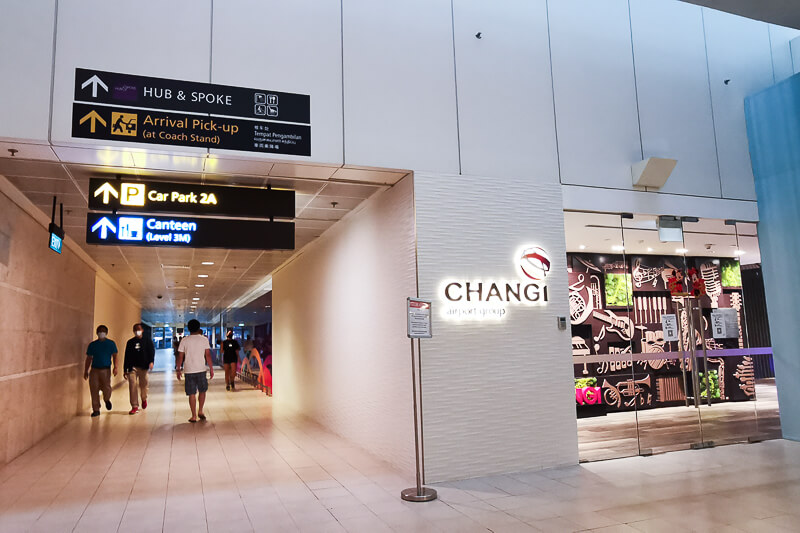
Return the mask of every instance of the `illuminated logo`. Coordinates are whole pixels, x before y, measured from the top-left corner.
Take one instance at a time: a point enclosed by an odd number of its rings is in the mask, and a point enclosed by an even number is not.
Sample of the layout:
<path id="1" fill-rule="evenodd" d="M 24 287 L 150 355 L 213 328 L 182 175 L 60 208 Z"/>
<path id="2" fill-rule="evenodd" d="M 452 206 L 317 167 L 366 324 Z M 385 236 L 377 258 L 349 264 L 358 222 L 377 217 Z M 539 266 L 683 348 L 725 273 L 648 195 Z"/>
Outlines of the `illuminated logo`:
<path id="1" fill-rule="evenodd" d="M 548 288 L 543 281 L 550 271 L 551 263 L 549 256 L 545 250 L 537 246 L 525 246 L 520 248 L 513 258 L 513 263 L 516 268 L 518 279 L 509 280 L 496 278 L 463 280 L 449 279 L 442 282 L 440 290 L 441 312 L 444 319 L 459 321 L 488 320 L 499 320 L 506 316 L 509 305 L 534 306 L 547 304 L 549 297 Z"/>
<path id="2" fill-rule="evenodd" d="M 549 272 L 551 264 L 549 257 L 545 251 L 539 247 L 533 247 L 524 249 L 519 259 L 518 265 L 520 270 L 523 275 L 533 280 L 538 281 L 544 280 Z"/>

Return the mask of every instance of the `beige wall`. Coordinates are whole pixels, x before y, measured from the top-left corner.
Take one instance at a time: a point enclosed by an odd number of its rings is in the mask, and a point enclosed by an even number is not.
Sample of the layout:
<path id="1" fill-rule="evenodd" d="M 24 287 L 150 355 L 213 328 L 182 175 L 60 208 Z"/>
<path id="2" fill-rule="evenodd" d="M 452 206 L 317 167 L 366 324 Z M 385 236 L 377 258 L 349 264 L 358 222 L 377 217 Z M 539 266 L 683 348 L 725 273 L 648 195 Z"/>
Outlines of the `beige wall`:
<path id="1" fill-rule="evenodd" d="M 414 223 L 411 178 L 406 178 L 394 187 L 365 202 L 361 210 L 353 213 L 327 231 L 295 260 L 273 276 L 273 368 L 274 398 L 279 408 L 285 407 L 311 417 L 336 433 L 407 472 L 413 472 L 413 435 L 410 348 L 406 335 L 405 298 L 415 295 Z"/>
<path id="2" fill-rule="evenodd" d="M 91 332 L 95 285 L 95 271 L 67 247 L 60 256 L 48 249 L 48 232 L 43 225 L 10 198 L 7 187 L 0 190 L 0 340 L 0 405 L 4 409 L 0 418 L 0 464 L 8 462 L 75 415 L 83 406 L 85 385 L 81 373 L 85 343 Z"/>
<path id="3" fill-rule="evenodd" d="M 100 324 L 106 325 L 109 329 L 109 338 L 115 341 L 119 350 L 118 360 L 119 372 L 116 378 L 112 378 L 112 383 L 116 384 L 122 381 L 122 367 L 124 355 L 125 344 L 133 335 L 131 326 L 141 320 L 141 306 L 134 301 L 117 286 L 113 282 L 104 271 L 99 271 L 95 279 L 94 290 L 94 321 L 92 331 Z M 119 406 L 126 405 L 125 401 L 126 395 L 121 394 L 116 397 Z M 88 403 L 88 389 L 86 395 Z M 93 338 L 87 339 L 87 343 Z"/>

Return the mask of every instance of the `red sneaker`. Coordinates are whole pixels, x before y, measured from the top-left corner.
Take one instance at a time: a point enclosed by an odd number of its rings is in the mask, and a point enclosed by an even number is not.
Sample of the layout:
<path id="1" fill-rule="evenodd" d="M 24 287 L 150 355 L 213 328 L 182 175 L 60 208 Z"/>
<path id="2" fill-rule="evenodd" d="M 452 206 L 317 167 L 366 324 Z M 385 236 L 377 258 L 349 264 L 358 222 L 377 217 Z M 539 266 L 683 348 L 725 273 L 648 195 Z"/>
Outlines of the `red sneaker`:
<path id="1" fill-rule="evenodd" d="M 143 400 L 142 405 L 142 409 L 146 409 L 147 407 L 147 401 L 145 400 Z"/>
<path id="2" fill-rule="evenodd" d="M 137 413 L 139 409 L 137 408 L 139 407 L 133 407 L 129 412 L 130 415 L 133 415 Z"/>

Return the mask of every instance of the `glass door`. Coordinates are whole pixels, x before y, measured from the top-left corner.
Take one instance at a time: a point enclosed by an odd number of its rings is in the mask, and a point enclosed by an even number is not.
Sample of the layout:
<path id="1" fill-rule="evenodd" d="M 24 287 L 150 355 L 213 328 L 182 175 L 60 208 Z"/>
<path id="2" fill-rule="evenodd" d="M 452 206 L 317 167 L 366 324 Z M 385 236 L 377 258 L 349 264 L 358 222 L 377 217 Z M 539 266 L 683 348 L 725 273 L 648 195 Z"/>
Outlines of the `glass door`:
<path id="1" fill-rule="evenodd" d="M 568 251 L 569 302 L 579 441 L 579 454 L 582 462 L 637 455 L 639 450 L 636 415 L 642 383 L 637 383 L 633 375 L 632 340 L 635 332 L 632 320 L 631 276 L 626 256 L 621 215 L 578 212 L 569 212 L 564 216 L 567 225 Z"/>
<path id="2" fill-rule="evenodd" d="M 640 391 L 637 397 L 637 424 L 640 455 L 690 448 L 703 440 L 699 414 L 694 401 L 699 395 L 697 388 L 698 363 L 694 346 L 693 323 L 690 299 L 684 296 L 673 296 L 670 287 L 681 282 L 681 275 L 687 272 L 687 251 L 684 245 L 680 219 L 640 215 L 623 217 L 623 234 L 632 282 L 632 317 L 635 333 L 632 341 L 633 365 L 633 380 Z"/>

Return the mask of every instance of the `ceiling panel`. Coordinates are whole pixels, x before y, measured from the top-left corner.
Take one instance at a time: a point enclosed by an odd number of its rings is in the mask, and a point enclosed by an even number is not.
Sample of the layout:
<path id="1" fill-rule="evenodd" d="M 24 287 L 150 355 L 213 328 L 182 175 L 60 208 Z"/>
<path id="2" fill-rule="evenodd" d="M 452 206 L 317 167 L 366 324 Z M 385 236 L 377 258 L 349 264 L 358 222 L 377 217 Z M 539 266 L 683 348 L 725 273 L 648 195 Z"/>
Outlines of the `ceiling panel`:
<path id="1" fill-rule="evenodd" d="M 0 141 L 0 158 L 7 158 L 30 159 L 43 160 L 58 161 L 58 158 L 49 145 L 21 143 L 16 143 L 5 141 Z"/>
<path id="2" fill-rule="evenodd" d="M 49 217 L 53 195 L 57 195 L 64 206 L 64 224 L 67 235 L 86 250 L 91 257 L 142 303 L 145 316 L 175 317 L 188 310 L 194 296 L 199 297 L 198 314 L 208 316 L 223 309 L 254 288 L 262 285 L 266 276 L 366 199 L 386 187 L 377 184 L 349 183 L 345 180 L 370 180 L 382 183 L 406 173 L 379 169 L 350 169 L 337 175 L 334 182 L 326 181 L 338 171 L 336 166 L 306 165 L 229 157 L 206 157 L 196 154 L 173 154 L 140 150 L 70 147 L 33 146 L 31 153 L 36 159 L 0 158 L 0 171 Z M 247 250 L 150 248 L 85 245 L 85 227 L 90 177 L 115 179 L 119 176 L 148 180 L 282 188 L 296 191 L 296 249 L 292 251 L 259 251 Z M 212 261 L 213 265 L 202 265 L 201 261 Z M 207 274 L 208 278 L 199 278 L 197 274 Z"/>

